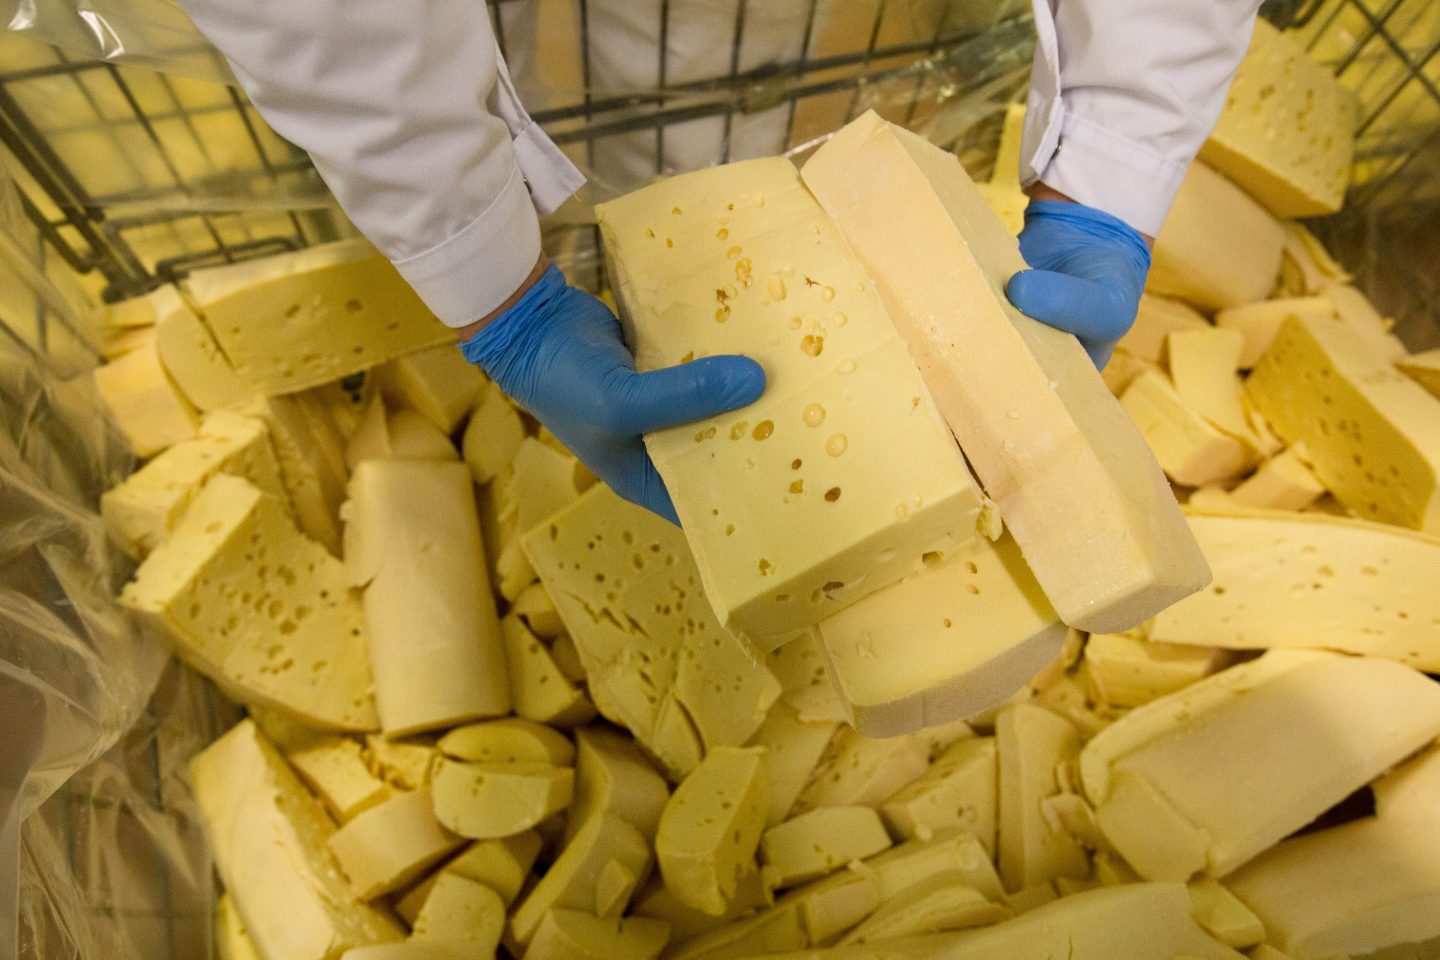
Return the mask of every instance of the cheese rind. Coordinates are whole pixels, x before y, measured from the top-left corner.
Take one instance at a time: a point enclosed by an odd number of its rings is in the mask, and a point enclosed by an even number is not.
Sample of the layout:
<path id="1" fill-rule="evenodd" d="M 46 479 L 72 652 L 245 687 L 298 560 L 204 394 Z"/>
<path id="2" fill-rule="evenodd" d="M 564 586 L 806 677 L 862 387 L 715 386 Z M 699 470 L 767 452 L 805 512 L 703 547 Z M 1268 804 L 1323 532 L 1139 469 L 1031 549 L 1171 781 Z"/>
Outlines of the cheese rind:
<path id="1" fill-rule="evenodd" d="M 1016 243 L 997 222 L 954 156 L 868 113 L 839 132 L 808 161 L 802 175 L 871 272 L 935 399 L 1061 620 L 1091 630 L 1127 629 L 1206 583 L 1208 572 L 1153 458 L 1074 337 L 1023 316 L 1010 303 L 1003 290 L 1013 273 L 1026 268 Z"/>
<path id="2" fill-rule="evenodd" d="M 925 551 L 948 549 L 973 537 L 981 496 L 889 316 L 840 232 L 805 189 L 791 161 L 768 157 L 676 176 L 596 208 L 628 338 L 641 371 L 673 366 L 688 358 L 744 352 L 767 370 L 766 392 L 746 409 L 647 435 L 646 446 L 671 492 L 712 605 L 725 626 L 759 640 L 802 629 L 912 571 Z"/>
<path id="3" fill-rule="evenodd" d="M 429 790 L 419 790 L 399 794 L 357 815 L 346 823 L 328 839 L 327 845 L 338 861 L 356 895 L 363 900 L 370 900 L 403 887 L 447 854 L 463 845 L 465 840 L 445 829 L 436 818 Z"/>

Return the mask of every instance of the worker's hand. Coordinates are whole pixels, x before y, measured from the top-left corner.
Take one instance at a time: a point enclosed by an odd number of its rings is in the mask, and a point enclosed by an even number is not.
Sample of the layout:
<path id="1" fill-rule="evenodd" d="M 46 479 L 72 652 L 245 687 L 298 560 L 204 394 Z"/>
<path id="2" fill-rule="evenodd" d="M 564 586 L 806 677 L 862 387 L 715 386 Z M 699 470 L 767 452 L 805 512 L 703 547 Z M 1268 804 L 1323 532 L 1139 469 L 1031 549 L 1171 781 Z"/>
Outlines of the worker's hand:
<path id="1" fill-rule="evenodd" d="M 1151 260 L 1145 237 L 1118 218 L 1082 204 L 1052 199 L 1032 199 L 1027 208 L 1024 228 L 1019 237 L 1021 253 L 1033 269 L 1016 273 L 1008 282 L 1007 293 L 1012 303 L 1024 314 L 1077 336 L 1098 368 L 1103 368 L 1118 341 L 1133 324 Z"/>
<path id="2" fill-rule="evenodd" d="M 638 374 L 616 318 L 600 300 L 567 284 L 560 271 L 552 265 L 520 299 L 460 346 L 468 360 L 480 366 L 500 388 L 545 424 L 558 439 L 619 495 L 678 524 L 672 501 L 641 440 L 643 433 L 702 419 L 745 406 L 758 399 L 766 384 L 763 369 L 754 360 L 737 356 L 707 357 L 667 369 Z"/>

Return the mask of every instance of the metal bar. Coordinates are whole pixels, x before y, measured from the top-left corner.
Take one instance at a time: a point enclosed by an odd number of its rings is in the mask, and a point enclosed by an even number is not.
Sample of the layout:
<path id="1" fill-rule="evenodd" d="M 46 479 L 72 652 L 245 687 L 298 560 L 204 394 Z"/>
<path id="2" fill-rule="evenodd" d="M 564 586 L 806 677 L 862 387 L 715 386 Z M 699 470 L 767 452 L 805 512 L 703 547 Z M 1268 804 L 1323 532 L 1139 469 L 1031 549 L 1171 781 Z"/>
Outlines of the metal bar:
<path id="1" fill-rule="evenodd" d="M 809 0 L 805 21 L 805 26 L 798 60 L 796 66 L 796 75 L 803 75 L 806 69 L 817 13 L 818 0 Z M 789 100 L 785 133 L 783 144 L 788 149 L 792 138 L 799 97 L 794 95 Z"/>
<path id="2" fill-rule="evenodd" d="M 857 78 L 854 94 L 846 113 L 846 121 L 853 119 L 862 93 L 866 85 L 866 78 L 872 58 L 875 53 L 884 14 L 888 0 L 879 0 L 866 49 L 861 60 L 861 74 Z"/>
<path id="3" fill-rule="evenodd" d="M 729 74 L 732 79 L 738 76 L 741 47 L 743 41 L 747 4 L 747 0 L 737 0 L 735 23 L 733 30 Z M 731 156 L 731 142 L 734 110 L 730 110 L 725 113 L 723 121 L 722 153 L 720 163 L 729 163 Z"/>
<path id="4" fill-rule="evenodd" d="M 940 49 L 944 27 L 949 20 L 952 10 L 954 0 L 946 0 L 941 17 L 937 22 L 932 39 L 930 51 L 932 55 Z M 927 72 L 917 75 L 914 87 L 907 110 L 904 124 L 907 128 L 911 126 L 920 98 Z"/>
<path id="5" fill-rule="evenodd" d="M 1333 69 L 1337 78 L 1343 75 L 1357 60 L 1361 51 L 1376 35 L 1382 32 L 1382 26 L 1406 0 L 1391 0 L 1378 18 L 1373 17 L 1363 4 L 1351 0 L 1353 6 L 1360 10 L 1367 21 L 1367 30 L 1352 43 L 1350 50 L 1341 59 Z"/>
<path id="6" fill-rule="evenodd" d="M 82 255 L 69 244 L 58 229 L 58 225 L 70 223 L 66 218 L 54 223 L 46 217 L 24 192 L 17 190 L 23 210 L 29 220 L 35 225 L 43 240 L 56 250 L 75 273 L 84 274 L 95 268 L 96 260 L 94 254 Z"/>
<path id="7" fill-rule="evenodd" d="M 665 101 L 663 94 L 666 87 L 668 60 L 669 20 L 670 0 L 660 0 L 659 23 L 658 71 L 657 87 L 661 94 L 655 103 L 662 108 Z M 665 129 L 662 125 L 656 127 L 655 148 L 655 171 L 657 175 L 664 173 L 664 139 Z"/>

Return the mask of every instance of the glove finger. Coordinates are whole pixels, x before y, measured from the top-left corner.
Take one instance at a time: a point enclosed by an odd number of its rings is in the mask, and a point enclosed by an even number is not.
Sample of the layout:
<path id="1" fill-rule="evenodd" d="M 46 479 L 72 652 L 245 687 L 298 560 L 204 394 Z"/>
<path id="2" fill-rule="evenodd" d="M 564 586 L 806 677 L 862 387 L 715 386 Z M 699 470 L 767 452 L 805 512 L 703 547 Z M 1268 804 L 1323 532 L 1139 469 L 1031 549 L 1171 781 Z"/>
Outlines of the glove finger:
<path id="1" fill-rule="evenodd" d="M 606 482 L 616 494 L 628 501 L 643 507 L 678 526 L 678 516 L 665 486 L 641 441 L 637 439 L 625 451 L 614 475 L 606 478 Z"/>
<path id="2" fill-rule="evenodd" d="M 763 368 L 753 360 L 739 356 L 719 356 L 704 358 L 669 368 L 641 374 L 626 370 L 621 373 L 610 389 L 611 408 L 606 418 L 607 427 L 618 436 L 633 436 L 702 419 L 745 406 L 757 400 L 766 385 Z"/>
<path id="3" fill-rule="evenodd" d="M 1110 360 L 1114 351 L 1115 345 L 1112 341 L 1099 342 L 1082 338 L 1081 342 L 1098 370 L 1103 370 Z"/>
<path id="4" fill-rule="evenodd" d="M 1134 306 L 1121 290 L 1110 284 L 1045 270 L 1025 270 L 1012 276 L 1007 285 L 1007 294 L 1012 303 L 1023 313 L 1037 320 L 1074 334 L 1083 339 L 1100 342 L 1118 341 L 1134 322 Z"/>

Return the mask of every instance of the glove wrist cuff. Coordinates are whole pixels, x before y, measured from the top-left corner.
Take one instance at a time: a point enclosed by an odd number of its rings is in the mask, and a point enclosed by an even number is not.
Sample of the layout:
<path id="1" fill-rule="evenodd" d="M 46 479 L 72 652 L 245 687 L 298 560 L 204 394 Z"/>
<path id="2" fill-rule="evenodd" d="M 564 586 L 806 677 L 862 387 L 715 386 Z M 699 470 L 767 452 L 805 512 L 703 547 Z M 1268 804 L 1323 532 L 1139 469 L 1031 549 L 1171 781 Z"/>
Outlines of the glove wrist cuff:
<path id="1" fill-rule="evenodd" d="M 537 324 L 542 322 L 549 304 L 567 285 L 563 275 L 555 264 L 550 264 L 530 288 L 512 305 L 468 339 L 459 344 L 461 352 L 469 362 L 478 366 L 498 382 L 497 370 L 515 353 L 515 348 Z"/>

